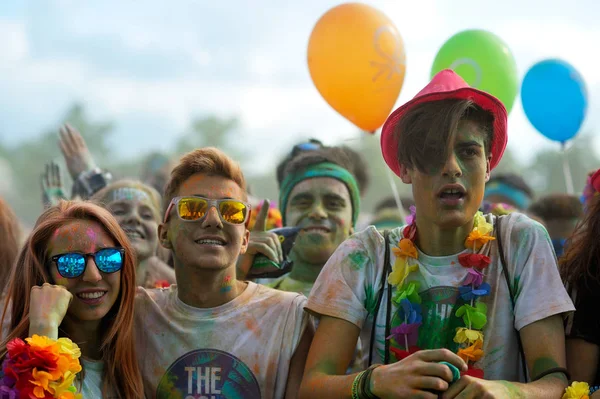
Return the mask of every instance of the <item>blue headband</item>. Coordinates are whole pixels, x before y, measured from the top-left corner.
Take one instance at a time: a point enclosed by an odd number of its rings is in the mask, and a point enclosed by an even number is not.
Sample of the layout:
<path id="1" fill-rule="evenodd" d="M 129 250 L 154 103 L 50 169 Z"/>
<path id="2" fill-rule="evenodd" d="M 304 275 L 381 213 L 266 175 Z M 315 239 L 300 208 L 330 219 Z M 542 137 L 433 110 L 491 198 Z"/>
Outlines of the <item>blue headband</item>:
<path id="1" fill-rule="evenodd" d="M 345 184 L 349 191 L 352 204 L 352 223 L 354 227 L 357 221 L 360 209 L 360 192 L 354 176 L 346 169 L 336 164 L 330 163 L 318 163 L 320 164 L 311 165 L 294 173 L 289 174 L 283 181 L 281 185 L 279 200 L 279 208 L 281 212 L 283 221 L 283 225 L 287 225 L 285 217 L 287 205 L 290 194 L 295 186 L 302 181 L 313 178 L 324 177 L 332 178 L 340 181 Z"/>
<path id="2" fill-rule="evenodd" d="M 526 210 L 529 206 L 531 201 L 529 197 L 522 191 L 509 185 L 499 181 L 494 181 L 487 184 L 484 197 L 486 198 L 492 195 L 502 196 L 507 198 L 515 204 L 521 210 Z"/>

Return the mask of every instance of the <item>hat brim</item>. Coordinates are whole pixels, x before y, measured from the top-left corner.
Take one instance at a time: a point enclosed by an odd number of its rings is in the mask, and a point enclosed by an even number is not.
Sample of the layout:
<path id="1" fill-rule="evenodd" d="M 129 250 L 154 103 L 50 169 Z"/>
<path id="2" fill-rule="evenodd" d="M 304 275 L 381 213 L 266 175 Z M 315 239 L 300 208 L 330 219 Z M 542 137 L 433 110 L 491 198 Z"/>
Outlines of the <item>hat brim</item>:
<path id="1" fill-rule="evenodd" d="M 483 109 L 491 113 L 494 117 L 494 133 L 490 151 L 491 157 L 490 164 L 490 168 L 493 169 L 497 166 L 501 159 L 507 144 L 507 112 L 502 102 L 493 96 L 485 92 L 469 87 L 465 87 L 456 90 L 431 93 L 417 97 L 406 103 L 397 109 L 391 114 L 383 125 L 380 143 L 384 159 L 389 168 L 397 175 L 400 176 L 400 165 L 397 157 L 398 149 L 398 136 L 401 132 L 395 133 L 397 122 L 413 107 L 422 103 L 449 99 L 470 100 Z"/>

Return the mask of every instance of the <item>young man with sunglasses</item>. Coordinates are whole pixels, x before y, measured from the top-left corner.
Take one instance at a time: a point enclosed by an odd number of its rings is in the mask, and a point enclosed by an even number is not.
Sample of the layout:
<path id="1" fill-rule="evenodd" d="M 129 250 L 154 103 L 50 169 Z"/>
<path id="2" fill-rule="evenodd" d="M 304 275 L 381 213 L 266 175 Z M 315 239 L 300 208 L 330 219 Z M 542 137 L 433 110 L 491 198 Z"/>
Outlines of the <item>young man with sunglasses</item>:
<path id="1" fill-rule="evenodd" d="M 192 397 L 295 398 L 302 375 L 306 355 L 312 337 L 303 308 L 306 298 L 298 294 L 286 293 L 248 282 L 239 281 L 236 276 L 236 259 L 247 250 L 249 233 L 246 228 L 249 212 L 245 181 L 239 166 L 218 149 L 204 148 L 186 154 L 174 169 L 165 190 L 165 217 L 158 230 L 161 244 L 173 252 L 177 284 L 162 290 L 139 290 L 136 309 L 137 343 L 146 395 L 155 398 Z"/>

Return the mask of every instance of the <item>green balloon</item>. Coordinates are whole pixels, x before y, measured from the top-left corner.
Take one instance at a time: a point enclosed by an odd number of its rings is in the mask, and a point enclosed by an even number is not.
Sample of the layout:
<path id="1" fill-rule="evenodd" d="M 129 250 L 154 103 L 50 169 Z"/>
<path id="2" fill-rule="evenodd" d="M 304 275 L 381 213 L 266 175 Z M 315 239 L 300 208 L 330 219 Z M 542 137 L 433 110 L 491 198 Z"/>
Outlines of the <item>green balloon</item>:
<path id="1" fill-rule="evenodd" d="M 470 86 L 489 93 L 501 100 L 509 113 L 517 96 L 519 85 L 519 79 L 515 60 L 508 46 L 497 36 L 487 31 L 481 30 L 467 30 L 458 33 L 451 37 L 441 48 L 435 58 L 430 77 L 445 69 L 452 69 L 466 81 Z"/>

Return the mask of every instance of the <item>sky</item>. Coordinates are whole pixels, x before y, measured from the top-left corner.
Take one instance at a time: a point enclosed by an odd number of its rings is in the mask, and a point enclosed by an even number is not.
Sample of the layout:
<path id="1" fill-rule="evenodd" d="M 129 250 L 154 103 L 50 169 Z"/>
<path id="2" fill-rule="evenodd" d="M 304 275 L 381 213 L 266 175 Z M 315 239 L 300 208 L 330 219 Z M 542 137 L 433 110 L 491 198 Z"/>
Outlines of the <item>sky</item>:
<path id="1" fill-rule="evenodd" d="M 114 120 L 116 129 L 111 139 L 116 156 L 129 157 L 154 150 L 170 148 L 185 131 L 192 118 L 213 115 L 240 118 L 237 145 L 256 157 L 252 172 L 261 172 L 272 166 L 286 148 L 307 137 L 316 137 L 328 144 L 357 140 L 362 133 L 327 104 L 312 83 L 306 61 L 307 43 L 314 25 L 323 14 L 341 2 L 328 0 L 262 1 L 145 0 L 141 2 L 109 0 L 86 2 L 74 0 L 3 0 L 0 8 L 0 141 L 13 144 L 59 126 L 66 111 L 76 100 L 84 103 L 93 120 Z M 600 57 L 598 52 L 600 3 L 594 0 L 516 0 L 492 1 L 442 0 L 394 1 L 363 1 L 384 12 L 395 24 L 403 39 L 407 58 L 405 80 L 396 107 L 407 101 L 428 83 L 434 57 L 443 43 L 454 34 L 465 29 L 487 29 L 503 39 L 514 54 L 521 79 L 533 64 L 546 58 L 561 58 L 572 64 L 583 76 L 587 84 L 589 99 L 588 115 L 582 130 L 600 134 Z M 522 161 L 529 161 L 540 148 L 559 148 L 529 125 L 518 97 L 509 118 L 509 146 Z"/>

